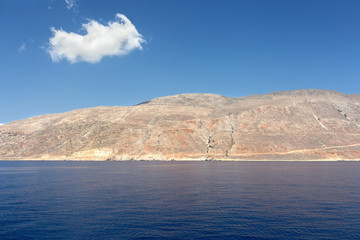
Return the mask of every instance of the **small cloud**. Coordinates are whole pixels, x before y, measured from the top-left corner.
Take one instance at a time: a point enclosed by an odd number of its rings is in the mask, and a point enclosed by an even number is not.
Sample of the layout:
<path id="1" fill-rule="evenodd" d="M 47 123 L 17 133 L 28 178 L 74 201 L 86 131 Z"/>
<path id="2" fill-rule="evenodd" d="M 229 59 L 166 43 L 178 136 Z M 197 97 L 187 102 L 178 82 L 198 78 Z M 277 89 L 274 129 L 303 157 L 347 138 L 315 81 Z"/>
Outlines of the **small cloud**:
<path id="1" fill-rule="evenodd" d="M 21 43 L 23 44 L 19 47 L 18 51 L 21 52 L 25 51 L 26 49 L 26 44 L 25 43 Z"/>
<path id="2" fill-rule="evenodd" d="M 76 5 L 77 0 L 65 0 L 66 6 L 68 10 L 69 8 L 69 10 L 77 6 Z"/>
<path id="3" fill-rule="evenodd" d="M 4 125 L 4 123 L 0 123 L 0 127 L 2 125 Z"/>
<path id="4" fill-rule="evenodd" d="M 61 29 L 57 30 L 55 28 L 51 28 L 53 35 L 49 40 L 49 44 L 48 51 L 53 62 L 57 62 L 64 58 L 68 60 L 71 63 L 82 61 L 93 63 L 99 62 L 104 56 L 120 56 L 125 55 L 136 49 L 143 49 L 141 44 L 145 42 L 142 35 L 138 33 L 135 27 L 125 15 L 117 13 L 115 22 L 110 21 L 106 26 L 96 21 L 90 19 L 88 23 L 82 25 L 87 34 L 81 35 L 69 31 L 69 33 Z"/>
<path id="5" fill-rule="evenodd" d="M 46 9 L 51 10 L 53 9 L 53 5 L 52 7 L 53 3 L 57 0 L 51 0 L 49 1 L 48 2 L 48 8 Z"/>

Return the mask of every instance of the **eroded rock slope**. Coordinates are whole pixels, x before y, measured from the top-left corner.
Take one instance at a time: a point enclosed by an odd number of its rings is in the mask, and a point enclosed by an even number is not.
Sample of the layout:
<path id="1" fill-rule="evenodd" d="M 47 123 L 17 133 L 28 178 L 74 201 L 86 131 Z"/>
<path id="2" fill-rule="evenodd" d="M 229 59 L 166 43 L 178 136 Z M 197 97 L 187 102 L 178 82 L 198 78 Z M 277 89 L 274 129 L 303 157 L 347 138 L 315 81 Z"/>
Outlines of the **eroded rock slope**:
<path id="1" fill-rule="evenodd" d="M 238 160 L 279 160 L 360 159 L 360 95 L 346 95 L 338 92 L 325 90 L 296 90 L 237 98 L 232 98 L 211 94 L 184 94 L 159 98 L 132 107 L 99 107 L 76 110 L 64 113 L 38 116 L 0 126 L 0 159 L 23 159 L 120 160 L 140 160 L 156 159 L 160 160 L 205 159 Z"/>

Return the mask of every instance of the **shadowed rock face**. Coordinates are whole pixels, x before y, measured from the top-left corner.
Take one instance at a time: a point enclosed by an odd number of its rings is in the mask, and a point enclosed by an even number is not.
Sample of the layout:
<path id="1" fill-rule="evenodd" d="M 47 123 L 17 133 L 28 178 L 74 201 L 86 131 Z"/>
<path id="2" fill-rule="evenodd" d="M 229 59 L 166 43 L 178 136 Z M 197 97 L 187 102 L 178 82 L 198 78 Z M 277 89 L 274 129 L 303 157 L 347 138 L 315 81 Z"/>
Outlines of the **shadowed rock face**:
<path id="1" fill-rule="evenodd" d="M 192 159 L 251 160 L 306 160 L 329 159 L 360 159 L 360 95 L 346 95 L 335 91 L 319 90 L 296 90 L 237 98 L 232 98 L 211 94 L 184 94 L 159 98 L 131 107 L 99 107 L 76 110 L 64 113 L 38 116 L 0 126 L 0 159 L 40 159 L 105 160 L 136 160 L 147 159 L 170 160 Z"/>

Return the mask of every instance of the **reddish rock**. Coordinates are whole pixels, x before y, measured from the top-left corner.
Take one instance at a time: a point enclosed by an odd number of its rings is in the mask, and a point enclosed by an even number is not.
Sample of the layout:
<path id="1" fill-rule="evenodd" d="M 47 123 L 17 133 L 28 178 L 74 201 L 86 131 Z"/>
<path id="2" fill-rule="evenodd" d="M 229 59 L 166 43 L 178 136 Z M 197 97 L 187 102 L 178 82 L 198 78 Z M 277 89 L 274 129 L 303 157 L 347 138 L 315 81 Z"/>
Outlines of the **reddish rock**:
<path id="1" fill-rule="evenodd" d="M 131 107 L 99 107 L 76 110 L 64 113 L 38 116 L 0 126 L 0 159 L 7 160 L 33 159 L 56 160 L 68 159 L 73 160 L 173 160 L 210 159 L 229 160 L 360 160 L 360 95 L 346 95 L 338 92 L 325 90 L 296 90 L 237 98 L 229 98 L 212 94 L 184 94 L 159 98 Z"/>

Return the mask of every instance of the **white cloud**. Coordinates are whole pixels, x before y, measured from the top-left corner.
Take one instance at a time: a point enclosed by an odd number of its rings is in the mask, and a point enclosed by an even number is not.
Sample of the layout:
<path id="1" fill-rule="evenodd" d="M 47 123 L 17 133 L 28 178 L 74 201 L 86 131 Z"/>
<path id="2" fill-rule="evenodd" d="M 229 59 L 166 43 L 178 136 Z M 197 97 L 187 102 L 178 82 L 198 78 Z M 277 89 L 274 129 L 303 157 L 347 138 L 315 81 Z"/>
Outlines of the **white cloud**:
<path id="1" fill-rule="evenodd" d="M 26 44 L 25 43 L 21 43 L 23 44 L 19 47 L 18 51 L 21 52 L 25 51 L 26 49 Z"/>
<path id="2" fill-rule="evenodd" d="M 66 6 L 68 10 L 69 8 L 69 10 L 76 6 L 76 1 L 78 0 L 65 0 Z"/>
<path id="3" fill-rule="evenodd" d="M 141 44 L 145 42 L 141 34 L 139 34 L 135 27 L 125 15 L 117 13 L 115 22 L 110 21 L 106 26 L 96 21 L 90 19 L 88 23 L 82 25 L 84 29 L 87 33 L 84 35 L 80 35 L 76 33 L 70 32 L 69 33 L 61 29 L 57 30 L 55 28 L 51 28 L 53 35 L 49 40 L 49 44 L 48 51 L 53 62 L 57 62 L 64 58 L 73 63 L 84 61 L 92 63 L 99 62 L 104 56 L 120 56 L 125 55 L 135 49 L 143 49 Z"/>
<path id="4" fill-rule="evenodd" d="M 0 123 L 0 127 L 2 125 L 4 125 L 4 123 Z"/>

